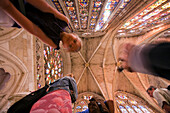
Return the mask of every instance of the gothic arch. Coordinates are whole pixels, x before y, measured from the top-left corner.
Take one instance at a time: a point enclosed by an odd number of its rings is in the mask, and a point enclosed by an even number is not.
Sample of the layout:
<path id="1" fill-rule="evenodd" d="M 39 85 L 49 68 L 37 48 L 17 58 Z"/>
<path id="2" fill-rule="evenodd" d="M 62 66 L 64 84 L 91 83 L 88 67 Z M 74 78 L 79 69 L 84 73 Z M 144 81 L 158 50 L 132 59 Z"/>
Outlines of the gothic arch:
<path id="1" fill-rule="evenodd" d="M 21 33 L 22 33 L 24 29 L 12 28 L 1 28 L 2 30 L 0 33 L 0 44 L 2 44 L 16 37 Z"/>
<path id="2" fill-rule="evenodd" d="M 5 71 L 10 73 L 11 75 L 11 76 L 8 82 L 6 83 L 5 88 L 4 88 L 0 91 L 1 99 L 0 106 L 0 110 L 6 109 L 5 107 L 8 101 L 8 98 L 15 93 L 16 93 L 20 92 L 22 87 L 23 87 L 28 76 L 28 70 L 27 68 L 19 58 L 14 55 L 10 52 L 2 48 L 0 48 L 0 67 L 4 69 Z"/>

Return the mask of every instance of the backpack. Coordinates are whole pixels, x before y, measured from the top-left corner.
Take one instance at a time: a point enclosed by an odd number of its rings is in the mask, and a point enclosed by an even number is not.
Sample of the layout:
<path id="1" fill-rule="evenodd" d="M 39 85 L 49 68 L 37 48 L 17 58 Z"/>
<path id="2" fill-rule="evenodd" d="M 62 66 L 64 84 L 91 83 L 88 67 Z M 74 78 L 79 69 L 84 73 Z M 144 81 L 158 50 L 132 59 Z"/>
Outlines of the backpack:
<path id="1" fill-rule="evenodd" d="M 110 113 L 107 107 L 104 102 L 104 100 L 96 97 L 94 97 L 88 101 L 90 101 L 89 105 L 88 103 L 89 113 Z"/>

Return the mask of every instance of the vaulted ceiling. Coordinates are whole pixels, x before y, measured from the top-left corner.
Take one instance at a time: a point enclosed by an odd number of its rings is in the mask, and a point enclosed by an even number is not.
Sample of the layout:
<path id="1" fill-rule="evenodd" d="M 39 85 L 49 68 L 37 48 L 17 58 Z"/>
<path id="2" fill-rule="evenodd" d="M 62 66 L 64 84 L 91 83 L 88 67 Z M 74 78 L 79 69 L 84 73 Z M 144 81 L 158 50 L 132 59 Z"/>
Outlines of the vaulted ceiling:
<path id="1" fill-rule="evenodd" d="M 121 37 L 139 35 L 146 33 L 148 31 L 161 26 L 168 23 L 169 22 L 170 14 L 169 16 L 170 11 L 169 10 L 170 4 L 168 0 L 151 0 L 147 1 L 123 0 L 48 0 L 48 2 L 65 15 L 70 19 L 70 30 L 77 33 L 78 34 L 83 37 L 92 36 L 97 34 L 97 36 L 102 35 L 106 32 L 106 30 L 110 28 L 112 24 L 115 25 L 123 14 L 131 10 L 132 7 L 137 6 L 135 7 L 140 7 L 140 3 L 141 5 L 143 1 L 147 3 L 147 5 L 143 5 L 143 9 L 139 10 L 139 11 L 134 13 L 127 18 L 129 19 L 125 21 L 118 31 L 117 36 L 117 37 Z"/>
<path id="2" fill-rule="evenodd" d="M 83 45 L 81 50 L 77 53 L 66 53 L 61 49 L 61 55 L 63 55 L 64 74 L 73 73 L 77 82 L 78 86 L 78 92 L 81 96 L 85 93 L 90 94 L 97 94 L 106 99 L 113 99 L 115 92 L 120 90 L 128 92 L 136 95 L 139 97 L 141 97 L 154 107 L 155 109 L 159 109 L 156 103 L 147 95 L 146 90 L 150 84 L 157 86 L 165 86 L 170 83 L 168 80 L 164 80 L 150 75 L 144 75 L 140 73 L 129 73 L 125 71 L 122 73 L 118 73 L 115 64 L 117 60 L 119 45 L 124 42 L 131 42 L 135 44 L 139 44 L 145 42 L 150 42 L 160 38 L 165 38 L 170 41 L 169 37 L 170 37 L 170 0 L 46 0 L 50 5 L 54 7 L 69 18 L 70 22 L 70 26 L 67 30 L 70 32 L 74 32 L 78 34 L 82 40 Z M 22 57 L 22 51 L 19 47 L 25 44 L 24 51 L 26 51 L 25 47 L 32 50 L 28 50 L 29 54 L 23 55 L 31 57 L 29 60 L 32 62 L 30 59 L 34 60 L 33 55 L 30 55 L 30 51 L 32 51 L 33 46 L 28 46 L 29 44 L 25 42 L 27 37 L 31 44 L 32 44 L 33 40 L 32 36 L 28 37 L 26 32 L 22 29 L 10 28 L 5 28 L 1 27 L 0 30 L 0 40 L 2 48 L 7 46 L 7 50 L 0 53 L 6 54 L 7 58 L 5 56 L 4 59 L 9 62 L 8 57 L 14 56 L 10 53 L 16 53 L 19 64 L 17 64 L 21 67 L 16 67 L 16 70 L 21 71 L 17 68 L 24 70 L 24 73 L 28 74 L 27 68 L 20 64 L 20 59 L 24 62 L 26 62 L 25 57 Z M 38 52 L 38 59 L 41 54 L 43 57 L 43 50 L 41 51 L 38 49 L 43 49 L 44 46 L 40 47 L 38 45 L 36 52 Z M 28 62 L 28 68 L 31 73 L 34 69 L 30 66 Z M 19 33 L 21 38 L 16 38 Z M 39 62 L 44 63 L 42 58 Z M 7 53 L 7 51 L 12 50 L 12 52 Z M 43 68 L 40 73 L 44 73 Z M 41 44 L 38 40 L 38 44 L 42 45 Z M 13 61 L 16 61 L 15 56 Z M 11 43 L 5 43 L 9 41 Z M 26 78 L 25 80 L 30 80 Z M 39 70 L 39 67 L 36 68 Z M 14 78 L 13 84 L 15 80 Z"/>
<path id="3" fill-rule="evenodd" d="M 169 27 L 170 20 L 169 12 L 170 14 L 170 4 L 169 0 L 47 0 L 49 4 L 56 8 L 70 19 L 70 31 L 77 33 L 81 37 L 83 42 L 83 46 L 80 52 L 70 54 L 71 64 L 71 71 L 75 76 L 78 85 L 79 93 L 88 92 L 93 92 L 105 97 L 107 99 L 112 98 L 112 88 L 113 90 L 112 84 L 115 79 L 116 65 L 115 67 L 117 51 L 120 43 L 123 43 L 118 39 L 129 37 L 137 37 L 131 40 L 134 44 L 136 39 L 141 42 L 145 40 L 144 38 L 137 38 L 153 30 L 166 25 Z M 169 37 L 169 31 L 164 28 L 162 31 L 166 30 L 165 32 L 160 35 L 165 38 L 165 36 Z M 117 86 L 121 89 L 121 86 Z M 128 87 L 133 87 L 132 85 Z M 123 41 L 127 41 L 123 39 Z"/>
<path id="4" fill-rule="evenodd" d="M 130 2 L 130 0 L 51 0 L 50 2 L 62 13 L 66 15 L 70 20 L 70 27 L 73 32 L 78 32 L 83 36 L 90 35 L 94 33 L 98 33 L 102 34 L 101 31 L 104 31 L 108 26 L 113 19 L 117 17 Z"/>

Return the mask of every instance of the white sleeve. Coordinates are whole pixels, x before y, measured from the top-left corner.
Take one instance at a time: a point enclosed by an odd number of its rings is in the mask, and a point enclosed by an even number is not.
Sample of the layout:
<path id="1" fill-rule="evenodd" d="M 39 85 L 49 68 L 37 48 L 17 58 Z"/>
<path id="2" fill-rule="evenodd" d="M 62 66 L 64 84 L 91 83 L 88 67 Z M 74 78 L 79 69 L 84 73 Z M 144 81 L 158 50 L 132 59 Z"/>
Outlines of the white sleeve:
<path id="1" fill-rule="evenodd" d="M 157 100 L 158 104 L 162 109 L 163 105 L 163 101 L 164 101 L 168 103 L 167 101 L 161 93 L 161 91 L 157 89 L 153 92 L 153 97 Z"/>

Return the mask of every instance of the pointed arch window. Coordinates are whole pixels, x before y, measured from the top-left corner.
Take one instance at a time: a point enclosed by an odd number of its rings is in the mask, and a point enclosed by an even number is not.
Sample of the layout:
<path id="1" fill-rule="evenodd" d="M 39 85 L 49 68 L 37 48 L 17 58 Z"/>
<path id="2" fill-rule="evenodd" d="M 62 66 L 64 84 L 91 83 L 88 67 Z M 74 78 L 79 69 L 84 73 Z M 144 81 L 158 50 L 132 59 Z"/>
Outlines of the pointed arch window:
<path id="1" fill-rule="evenodd" d="M 117 91 L 115 95 L 116 105 L 118 109 L 121 113 L 129 113 L 127 112 L 132 113 L 137 113 L 135 112 L 140 113 L 153 113 L 153 111 L 147 103 L 142 99 L 132 94 L 125 92 L 123 92 L 119 91 L 118 93 Z"/>
<path id="2" fill-rule="evenodd" d="M 60 51 L 56 50 L 51 47 L 47 46 L 45 46 L 44 49 L 44 67 L 46 83 L 50 84 L 52 82 L 56 81 L 58 79 L 63 77 L 63 61 L 61 56 Z"/>

